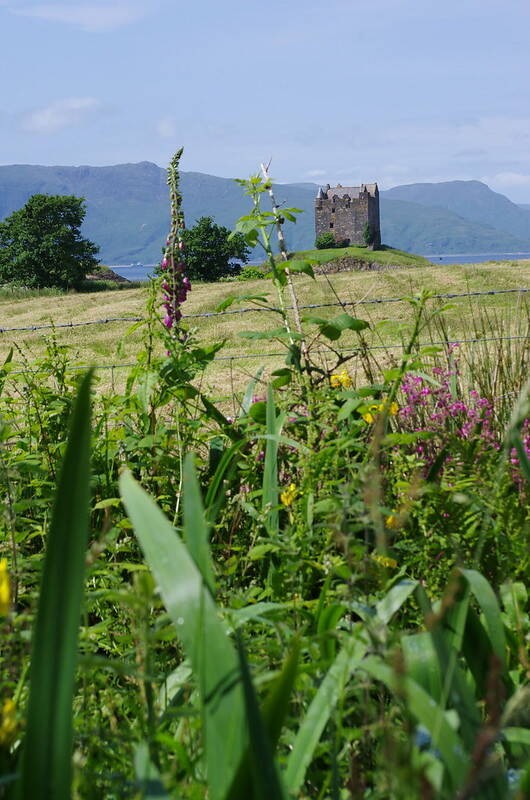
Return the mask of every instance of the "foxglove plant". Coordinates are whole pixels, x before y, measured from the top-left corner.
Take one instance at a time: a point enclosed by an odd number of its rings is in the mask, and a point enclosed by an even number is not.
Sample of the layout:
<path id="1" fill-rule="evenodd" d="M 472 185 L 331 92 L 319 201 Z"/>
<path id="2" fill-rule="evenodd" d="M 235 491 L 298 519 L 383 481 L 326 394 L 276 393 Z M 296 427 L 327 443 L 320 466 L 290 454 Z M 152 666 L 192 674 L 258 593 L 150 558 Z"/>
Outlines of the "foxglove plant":
<path id="1" fill-rule="evenodd" d="M 171 222 L 170 231 L 166 241 L 165 251 L 160 266 L 162 277 L 161 287 L 163 296 L 163 306 L 165 313 L 163 323 L 174 339 L 183 341 L 187 338 L 180 326 L 180 321 L 182 317 L 181 306 L 185 301 L 188 293 L 191 289 L 191 284 L 189 278 L 185 273 L 185 256 L 183 234 L 185 227 L 185 222 L 182 207 L 182 198 L 179 188 L 179 163 L 184 148 L 180 148 L 172 158 L 167 171 L 167 181 L 170 193 L 171 213 Z"/>

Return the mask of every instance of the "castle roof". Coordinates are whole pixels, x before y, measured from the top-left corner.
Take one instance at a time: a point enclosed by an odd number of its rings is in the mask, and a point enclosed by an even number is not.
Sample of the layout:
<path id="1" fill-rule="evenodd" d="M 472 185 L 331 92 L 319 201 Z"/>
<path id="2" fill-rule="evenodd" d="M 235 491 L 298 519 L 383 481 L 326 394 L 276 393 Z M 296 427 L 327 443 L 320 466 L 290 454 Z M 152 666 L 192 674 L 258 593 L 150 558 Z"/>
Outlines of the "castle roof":
<path id="1" fill-rule="evenodd" d="M 343 187 L 340 183 L 335 187 L 326 186 L 324 191 L 320 188 L 317 196 L 320 200 L 323 197 L 329 199 L 333 198 L 335 196 L 342 198 L 347 196 L 352 199 L 358 197 L 365 192 L 374 197 L 378 190 L 377 183 L 371 183 L 369 184 L 362 184 L 358 186 Z"/>

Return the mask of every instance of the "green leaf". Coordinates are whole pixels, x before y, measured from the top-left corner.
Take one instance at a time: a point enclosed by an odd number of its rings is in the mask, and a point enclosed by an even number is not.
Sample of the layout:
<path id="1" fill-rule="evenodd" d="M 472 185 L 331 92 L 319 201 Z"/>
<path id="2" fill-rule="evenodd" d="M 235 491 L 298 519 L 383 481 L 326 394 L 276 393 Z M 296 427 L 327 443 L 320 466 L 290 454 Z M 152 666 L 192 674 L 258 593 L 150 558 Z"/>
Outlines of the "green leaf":
<path id="1" fill-rule="evenodd" d="M 436 652 L 430 634 L 425 632 L 421 632 L 414 635 L 400 637 L 407 675 L 419 685 L 438 703 L 442 695 L 442 677 Z"/>
<path id="2" fill-rule="evenodd" d="M 369 323 L 365 321 L 355 318 L 346 313 L 342 313 L 336 317 L 328 320 L 318 317 L 305 317 L 304 321 L 314 324 L 318 326 L 321 334 L 332 341 L 338 340 L 345 330 L 351 330 L 359 333 L 369 327 Z"/>
<path id="3" fill-rule="evenodd" d="M 254 301 L 267 304 L 269 301 L 266 295 L 244 294 L 246 295 L 230 295 L 216 307 L 215 312 L 220 313 L 228 309 L 233 303 L 250 302 Z"/>
<path id="4" fill-rule="evenodd" d="M 77 661 L 77 650 L 88 534 L 90 491 L 90 391 L 91 375 L 89 371 L 82 381 L 72 416 L 66 451 L 55 498 L 47 544 L 32 649 L 30 690 L 27 715 L 27 725 L 21 761 L 18 797 L 46 800 L 68 800 L 71 796 L 72 726 L 72 709 Z"/>
<path id="5" fill-rule="evenodd" d="M 293 260 L 285 262 L 285 266 L 288 268 L 291 273 L 302 273 L 307 275 L 314 279 L 315 277 L 314 271 L 311 262 L 304 260 Z"/>
<path id="6" fill-rule="evenodd" d="M 291 369 L 287 367 L 273 371 L 271 374 L 274 378 L 272 382 L 273 388 L 280 388 L 291 383 L 293 375 Z"/>
<path id="7" fill-rule="evenodd" d="M 502 740 L 507 742 L 510 744 L 518 744 L 526 746 L 530 746 L 530 729 L 526 728 L 512 727 L 507 727 L 502 730 Z"/>
<path id="8" fill-rule="evenodd" d="M 244 698 L 242 692 L 239 659 L 227 633 L 226 627 L 219 617 L 214 601 L 186 547 L 160 509 L 135 481 L 129 473 L 123 473 L 120 479 L 121 494 L 148 564 L 156 581 L 165 606 L 176 627 L 186 655 L 191 664 L 201 696 L 209 790 L 211 800 L 223 800 L 237 770 L 246 747 Z"/>
<path id="9" fill-rule="evenodd" d="M 482 612 L 485 627 L 493 649 L 500 661 L 504 669 L 506 668 L 506 641 L 500 608 L 495 594 L 491 586 L 485 577 L 479 572 L 474 570 L 462 569 L 461 573 L 467 581 L 472 592 Z"/>

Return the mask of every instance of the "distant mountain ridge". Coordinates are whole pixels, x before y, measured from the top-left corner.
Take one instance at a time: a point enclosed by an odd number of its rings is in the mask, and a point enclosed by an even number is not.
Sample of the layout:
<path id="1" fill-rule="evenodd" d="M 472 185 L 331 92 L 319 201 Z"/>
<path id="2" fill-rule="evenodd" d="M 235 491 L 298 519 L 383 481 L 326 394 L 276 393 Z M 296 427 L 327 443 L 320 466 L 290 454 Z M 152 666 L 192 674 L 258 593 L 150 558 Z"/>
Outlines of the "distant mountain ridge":
<path id="1" fill-rule="evenodd" d="M 0 166 L 0 220 L 25 204 L 33 193 L 72 194 L 86 198 L 87 212 L 82 232 L 100 246 L 100 258 L 105 263 L 119 265 L 133 262 L 154 263 L 159 259 L 169 224 L 169 205 L 165 170 L 150 162 L 104 167 L 37 166 L 25 165 Z M 445 253 L 530 251 L 530 207 L 518 206 L 478 181 L 453 181 L 441 183 L 398 186 L 381 193 L 382 241 L 397 248 L 419 253 Z M 220 224 L 232 228 L 238 217 L 250 211 L 250 200 L 233 180 L 195 172 L 182 172 L 181 187 L 187 224 L 191 225 L 201 216 L 210 215 Z M 314 241 L 313 204 L 318 185 L 309 183 L 276 184 L 277 201 L 286 206 L 294 206 L 303 210 L 296 225 L 286 225 L 287 246 L 294 250 L 312 248 Z"/>

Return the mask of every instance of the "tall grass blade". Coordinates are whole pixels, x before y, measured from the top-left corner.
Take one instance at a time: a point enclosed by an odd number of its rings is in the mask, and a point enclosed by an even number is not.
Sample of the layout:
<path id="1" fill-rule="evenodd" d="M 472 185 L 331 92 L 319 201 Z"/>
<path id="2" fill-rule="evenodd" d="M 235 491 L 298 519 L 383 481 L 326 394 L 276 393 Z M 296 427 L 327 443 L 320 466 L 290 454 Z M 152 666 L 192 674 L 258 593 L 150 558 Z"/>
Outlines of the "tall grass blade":
<path id="1" fill-rule="evenodd" d="M 176 627 L 185 652 L 197 681 L 201 698 L 209 794 L 210 800 L 223 800 L 232 783 L 246 748 L 245 709 L 238 655 L 227 634 L 227 630 L 218 615 L 216 606 L 201 574 L 187 548 L 157 505 L 127 472 L 120 479 L 121 494 L 148 564 L 154 576 L 166 608 Z"/>
<path id="2" fill-rule="evenodd" d="M 82 381 L 72 416 L 67 446 L 56 494 L 46 549 L 37 616 L 33 639 L 27 725 L 21 760 L 21 772 L 17 795 L 20 800 L 35 798 L 42 800 L 67 800 L 70 796 L 72 777 L 72 708 L 77 660 L 77 649 L 89 524 L 90 478 L 90 393 L 91 375 L 90 371 Z"/>
<path id="3" fill-rule="evenodd" d="M 326 674 L 303 719 L 293 744 L 293 748 L 289 758 L 285 775 L 285 784 L 289 793 L 296 796 L 300 789 L 317 744 L 328 721 L 331 716 L 352 672 L 359 666 L 365 654 L 368 644 L 351 636 L 344 644 L 338 655 Z"/>
<path id="4" fill-rule="evenodd" d="M 261 710 L 261 718 L 272 754 L 275 751 L 288 710 L 290 697 L 297 672 L 299 653 L 299 645 L 297 644 L 288 657 L 281 673 L 275 682 L 264 703 Z M 233 784 L 225 800 L 245 800 L 251 796 L 252 788 L 252 744 L 251 744 L 241 764 Z"/>
<path id="5" fill-rule="evenodd" d="M 419 723 L 429 731 L 447 769 L 454 790 L 461 786 L 467 774 L 469 762 L 462 740 L 456 731 L 452 728 L 444 714 L 443 708 L 420 686 L 409 677 L 402 675 L 397 675 L 394 670 L 375 656 L 369 656 L 362 663 L 361 668 L 373 677 L 386 685 L 391 691 L 405 693 L 407 710 L 416 718 Z"/>
<path id="6" fill-rule="evenodd" d="M 486 631 L 487 631 L 493 650 L 504 668 L 506 668 L 506 640 L 500 608 L 495 594 L 491 586 L 485 577 L 476 570 L 462 569 L 461 572 L 467 582 L 482 612 Z"/>
<path id="7" fill-rule="evenodd" d="M 134 758 L 134 763 L 137 783 L 142 800 L 170 800 L 170 796 L 166 792 L 161 780 L 158 770 L 151 760 L 149 754 L 149 749 L 146 742 L 142 742 L 137 745 Z M 172 800 L 177 800 L 177 796 L 173 793 Z"/>
<path id="8" fill-rule="evenodd" d="M 268 532 L 273 535 L 278 533 L 279 525 L 278 498 L 279 491 L 278 487 L 277 462 L 279 439 L 284 420 L 284 414 L 276 415 L 276 409 L 273 397 L 272 387 L 269 385 L 268 389 L 266 409 L 266 419 L 267 441 L 264 465 L 263 486 L 263 510 L 267 512 L 267 524 Z"/>
<path id="9" fill-rule="evenodd" d="M 212 595 L 215 593 L 215 579 L 209 544 L 209 527 L 206 521 L 200 489 L 195 470 L 193 454 L 189 453 L 185 458 L 183 469 L 183 517 L 185 537 L 185 541 L 189 552 L 192 557 Z"/>
<path id="10" fill-rule="evenodd" d="M 236 639 L 240 663 L 249 734 L 250 765 L 252 778 L 251 786 L 246 786 L 242 792 L 232 792 L 227 796 L 235 800 L 286 800 L 286 796 L 280 781 L 273 754 L 273 747 L 259 709 L 258 702 L 252 682 L 249 668 L 241 637 L 238 632 Z"/>

